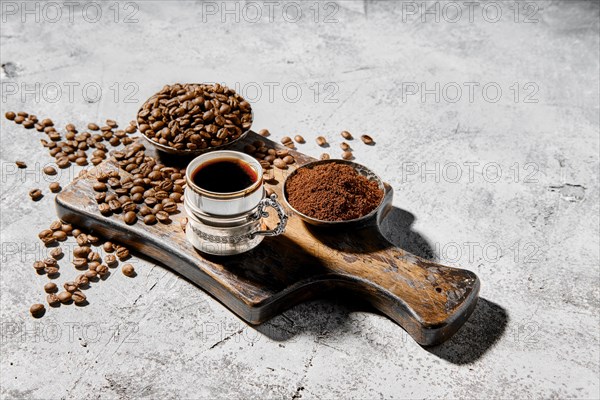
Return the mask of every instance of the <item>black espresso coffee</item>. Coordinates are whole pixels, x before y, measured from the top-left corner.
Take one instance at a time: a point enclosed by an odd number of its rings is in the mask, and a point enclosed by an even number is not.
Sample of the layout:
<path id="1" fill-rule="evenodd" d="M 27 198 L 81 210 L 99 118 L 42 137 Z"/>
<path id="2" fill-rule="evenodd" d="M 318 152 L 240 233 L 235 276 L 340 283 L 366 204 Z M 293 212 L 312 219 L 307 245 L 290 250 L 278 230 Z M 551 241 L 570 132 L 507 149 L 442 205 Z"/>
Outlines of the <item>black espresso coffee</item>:
<path id="1" fill-rule="evenodd" d="M 192 177 L 194 184 L 204 190 L 217 193 L 229 193 L 241 191 L 249 187 L 257 181 L 258 175 L 256 171 L 248 164 L 241 160 L 233 158 L 222 158 L 206 162 L 201 165 L 193 172 Z"/>

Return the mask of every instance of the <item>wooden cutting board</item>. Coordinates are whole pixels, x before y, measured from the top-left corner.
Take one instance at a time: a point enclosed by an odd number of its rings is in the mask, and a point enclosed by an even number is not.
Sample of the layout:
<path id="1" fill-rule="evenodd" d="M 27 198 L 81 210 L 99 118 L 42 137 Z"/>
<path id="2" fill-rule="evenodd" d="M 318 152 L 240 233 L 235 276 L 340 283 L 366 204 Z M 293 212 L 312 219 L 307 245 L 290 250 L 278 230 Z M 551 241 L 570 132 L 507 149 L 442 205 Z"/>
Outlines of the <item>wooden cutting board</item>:
<path id="1" fill-rule="evenodd" d="M 335 289 L 341 289 L 350 296 L 360 296 L 400 325 L 421 345 L 427 346 L 441 343 L 454 334 L 467 319 L 476 305 L 480 285 L 478 277 L 470 271 L 443 266 L 420 258 L 394 246 L 385 239 L 377 227 L 391 208 L 392 190 L 387 186 L 385 205 L 371 223 L 358 229 L 330 230 L 307 225 L 287 209 L 290 216 L 285 234 L 277 237 L 266 237 L 258 247 L 244 254 L 224 257 L 204 255 L 196 251 L 187 241 L 178 221 L 186 216 L 182 206 L 179 214 L 172 216 L 173 223 L 148 226 L 139 221 L 133 226 L 126 225 L 119 216 L 105 217 L 99 213 L 92 188 L 94 180 L 90 175 L 78 178 L 56 197 L 57 212 L 63 220 L 88 229 L 110 240 L 121 242 L 154 259 L 183 276 L 209 293 L 250 324 L 258 324 L 301 302 L 318 297 Z M 275 179 L 270 186 L 280 198 L 284 179 L 296 166 L 286 170 L 274 169 Z M 246 138 L 231 148 L 241 150 L 244 145 L 260 139 L 267 141 L 270 147 L 282 147 L 250 131 Z M 299 166 L 314 159 L 296 151 L 291 151 Z M 119 169 L 115 164 L 108 160 L 99 165 L 102 170 Z M 161 155 L 161 161 L 167 165 L 183 160 Z M 276 224 L 272 215 L 266 222 L 271 228 Z M 157 155 L 148 149 L 147 153 Z"/>

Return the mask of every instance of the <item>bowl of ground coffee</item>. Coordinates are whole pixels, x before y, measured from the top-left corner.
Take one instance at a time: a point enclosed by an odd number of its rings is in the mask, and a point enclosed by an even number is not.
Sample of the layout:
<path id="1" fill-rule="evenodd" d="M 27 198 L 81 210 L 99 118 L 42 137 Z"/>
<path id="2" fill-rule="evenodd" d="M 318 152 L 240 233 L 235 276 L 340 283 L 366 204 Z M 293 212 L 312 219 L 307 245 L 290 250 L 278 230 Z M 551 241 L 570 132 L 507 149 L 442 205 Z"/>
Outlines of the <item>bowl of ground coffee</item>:
<path id="1" fill-rule="evenodd" d="M 375 215 L 383 204 L 386 190 L 384 184 L 378 176 L 365 166 L 354 162 L 343 160 L 322 160 L 306 164 L 292 172 L 287 178 L 284 184 L 283 197 L 288 206 L 304 221 L 310 224 L 320 226 L 335 226 L 365 222 Z"/>
<path id="2" fill-rule="evenodd" d="M 166 85 L 146 101 L 138 112 L 137 119 L 138 129 L 149 142 L 160 150 L 171 154 L 195 156 L 212 150 L 223 149 L 240 140 L 249 132 L 253 119 L 252 109 L 250 103 L 232 89 L 218 84 L 177 84 Z"/>

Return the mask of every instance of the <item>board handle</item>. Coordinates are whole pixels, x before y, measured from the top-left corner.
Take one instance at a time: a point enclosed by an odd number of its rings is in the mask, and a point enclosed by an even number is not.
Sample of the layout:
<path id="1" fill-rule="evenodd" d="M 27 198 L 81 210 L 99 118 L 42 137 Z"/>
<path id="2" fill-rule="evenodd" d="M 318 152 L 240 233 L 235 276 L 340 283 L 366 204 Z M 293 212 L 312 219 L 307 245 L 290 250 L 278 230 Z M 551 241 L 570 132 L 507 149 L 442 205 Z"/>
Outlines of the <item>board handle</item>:
<path id="1" fill-rule="evenodd" d="M 477 302 L 480 285 L 479 278 L 471 271 L 441 265 L 414 255 L 391 244 L 383 235 L 379 229 L 380 224 L 392 208 L 393 189 L 385 183 L 385 197 L 374 223 L 347 232 L 344 240 L 340 241 L 338 236 L 313 232 L 329 250 L 334 250 L 329 255 L 329 262 L 337 271 L 340 285 L 359 293 L 378 309 L 400 325 L 421 345 L 429 346 L 441 343 L 453 335 L 468 318 L 474 309 Z"/>

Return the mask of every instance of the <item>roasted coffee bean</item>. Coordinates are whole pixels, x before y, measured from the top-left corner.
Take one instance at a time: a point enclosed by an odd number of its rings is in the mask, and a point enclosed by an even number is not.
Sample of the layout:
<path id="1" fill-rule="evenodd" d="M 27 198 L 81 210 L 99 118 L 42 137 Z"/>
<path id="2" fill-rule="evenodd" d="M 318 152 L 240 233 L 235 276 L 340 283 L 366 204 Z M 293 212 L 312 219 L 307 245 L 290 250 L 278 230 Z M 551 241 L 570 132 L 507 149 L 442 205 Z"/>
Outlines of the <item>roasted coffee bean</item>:
<path id="1" fill-rule="evenodd" d="M 330 159 L 330 155 L 327 153 L 322 153 L 320 157 L 321 160 L 328 160 Z"/>
<path id="2" fill-rule="evenodd" d="M 56 267 L 45 267 L 44 270 L 49 277 L 53 277 L 58 275 L 59 273 L 59 269 Z"/>
<path id="3" fill-rule="evenodd" d="M 54 221 L 50 224 L 49 229 L 53 231 L 61 230 L 62 226 L 62 222 L 58 220 L 57 220 L 55 221 Z"/>
<path id="4" fill-rule="evenodd" d="M 112 254 L 109 254 L 105 256 L 105 260 L 104 260 L 107 266 L 108 265 L 110 267 L 114 266 L 117 262 L 117 260 L 116 256 Z"/>
<path id="5" fill-rule="evenodd" d="M 294 140 L 298 143 L 303 144 L 301 143 L 305 143 L 305 139 L 300 135 L 296 135 L 294 138 Z"/>
<path id="6" fill-rule="evenodd" d="M 184 217 L 179 220 L 180 224 L 180 226 L 183 232 L 185 232 L 187 227 L 188 219 L 187 217 Z"/>
<path id="7" fill-rule="evenodd" d="M 109 216 L 112 212 L 110 207 L 108 204 L 104 203 L 103 203 L 98 206 L 98 208 L 99 212 L 103 215 L 105 216 Z"/>
<path id="8" fill-rule="evenodd" d="M 56 284 L 52 282 L 49 282 L 44 285 L 44 291 L 47 293 L 55 293 L 57 290 L 57 286 Z"/>
<path id="9" fill-rule="evenodd" d="M 46 296 L 47 304 L 48 302 L 49 306 L 54 307 L 58 306 L 60 304 L 60 300 L 58 296 L 56 294 L 52 293 L 51 293 Z"/>
<path id="10" fill-rule="evenodd" d="M 8 112 L 6 112 L 5 115 L 6 119 L 10 120 L 14 120 L 16 118 L 16 114 L 14 112 L 10 111 Z"/>
<path id="11" fill-rule="evenodd" d="M 63 288 L 68 292 L 74 292 L 78 287 L 76 283 L 72 281 L 68 281 L 70 282 L 66 282 L 63 284 Z"/>
<path id="12" fill-rule="evenodd" d="M 111 211 L 114 212 L 120 212 L 121 210 L 121 204 L 118 200 L 114 199 L 116 200 L 110 200 L 108 203 L 108 205 Z"/>
<path id="13" fill-rule="evenodd" d="M 136 274 L 134 268 L 132 264 L 124 264 L 122 268 L 122 273 L 127 276 L 129 277 L 133 277 Z"/>
<path id="14" fill-rule="evenodd" d="M 170 222 L 170 218 L 168 213 L 165 211 L 158 211 L 155 215 L 158 221 L 165 224 Z"/>
<path id="15" fill-rule="evenodd" d="M 152 209 L 146 205 L 144 203 L 140 208 L 139 213 L 141 214 L 139 215 L 145 216 L 153 214 Z"/>
<path id="16" fill-rule="evenodd" d="M 52 249 L 49 254 L 50 254 L 50 256 L 56 260 L 62 258 L 63 254 L 62 249 L 59 247 Z"/>
<path id="17" fill-rule="evenodd" d="M 80 288 L 87 287 L 89 284 L 89 279 L 85 274 L 81 274 L 77 276 L 74 282 L 77 284 L 78 288 Z"/>
<path id="18" fill-rule="evenodd" d="M 350 147 L 346 142 L 342 142 L 340 145 L 340 147 L 343 151 L 347 151 L 351 148 Z"/>
<path id="19" fill-rule="evenodd" d="M 281 143 L 285 145 L 289 143 L 292 143 L 292 139 L 290 137 L 286 136 L 285 136 L 281 138 Z"/>
<path id="20" fill-rule="evenodd" d="M 43 261 L 46 267 L 55 267 L 57 264 L 57 260 L 51 257 L 47 257 L 49 258 L 45 258 Z"/>
<path id="21" fill-rule="evenodd" d="M 368 135 L 362 135 L 361 138 L 362 142 L 368 145 L 372 145 L 374 142 L 374 140 Z"/>
<path id="22" fill-rule="evenodd" d="M 277 158 L 279 159 L 275 159 L 273 163 L 275 167 L 279 168 L 280 169 L 285 169 L 287 168 L 287 164 L 284 160 Z"/>
<path id="23" fill-rule="evenodd" d="M 131 197 L 131 199 L 134 203 L 139 204 L 140 204 L 144 201 L 143 194 L 141 193 L 134 193 Z"/>
<path id="24" fill-rule="evenodd" d="M 135 212 L 133 211 L 129 211 L 124 214 L 123 219 L 126 224 L 130 225 L 134 224 L 137 220 L 137 216 Z"/>
<path id="25" fill-rule="evenodd" d="M 260 136 L 266 137 L 270 135 L 270 133 L 268 129 L 262 129 L 258 132 Z"/>
<path id="26" fill-rule="evenodd" d="M 163 210 L 168 213 L 171 214 L 176 212 L 177 210 L 177 205 L 175 202 L 171 201 L 167 201 L 164 205 L 163 203 Z"/>
<path id="27" fill-rule="evenodd" d="M 53 230 L 49 229 L 44 229 L 46 230 L 42 230 L 39 234 L 38 232 L 38 237 L 41 239 L 48 237 L 51 237 L 53 233 Z"/>
<path id="28" fill-rule="evenodd" d="M 61 191 L 61 187 L 59 183 L 58 182 L 54 182 L 49 185 L 49 187 L 50 191 L 54 193 L 60 192 Z"/>
<path id="29" fill-rule="evenodd" d="M 143 220 L 146 225 L 151 225 L 156 224 L 157 220 L 155 216 L 153 214 L 149 214 L 144 216 Z"/>
<path id="30" fill-rule="evenodd" d="M 353 158 L 353 156 L 352 152 L 348 151 L 344 151 L 342 155 L 342 158 L 345 160 L 349 160 Z"/>
<path id="31" fill-rule="evenodd" d="M 17 161 L 14 163 L 18 166 L 17 167 L 22 169 L 27 168 L 27 166 L 25 162 L 21 161 Z"/>
<path id="32" fill-rule="evenodd" d="M 64 241 L 66 240 L 68 236 L 65 232 L 61 231 L 56 231 L 53 233 L 53 237 L 57 240 L 60 241 Z"/>
<path id="33" fill-rule="evenodd" d="M 94 131 L 98 131 L 100 129 L 98 125 L 94 123 L 89 123 L 87 126 L 88 129 Z"/>
<path id="34" fill-rule="evenodd" d="M 320 146 L 324 146 L 328 143 L 327 142 L 326 138 L 322 136 L 318 136 L 316 139 L 316 143 Z"/>
<path id="35" fill-rule="evenodd" d="M 14 122 L 18 124 L 22 124 L 25 120 L 25 117 L 18 115 L 17 115 L 14 120 Z"/>
<path id="36" fill-rule="evenodd" d="M 95 271 L 96 269 L 100 264 L 100 262 L 95 261 L 91 261 L 93 262 L 88 263 L 88 269 L 91 270 Z"/>
<path id="37" fill-rule="evenodd" d="M 129 201 L 124 202 L 122 206 L 123 211 L 127 213 L 130 212 L 134 212 L 134 214 L 137 210 L 137 206 L 133 201 L 129 200 Z"/>
<path id="38" fill-rule="evenodd" d="M 102 264 L 98 266 L 95 271 L 99 276 L 105 276 L 107 273 L 108 275 L 109 270 L 107 266 L 103 264 Z"/>
<path id="39" fill-rule="evenodd" d="M 89 243 L 93 245 L 98 245 L 99 241 L 100 243 L 100 238 L 94 235 L 90 234 L 88 234 L 87 237 Z"/>
<path id="40" fill-rule="evenodd" d="M 35 126 L 35 122 L 34 122 L 30 120 L 25 120 L 23 123 L 23 127 L 27 129 L 31 129 Z"/>
<path id="41" fill-rule="evenodd" d="M 39 189 L 34 189 L 29 192 L 29 196 L 30 196 L 32 200 L 36 201 L 40 200 L 43 196 L 42 191 Z"/>
<path id="42" fill-rule="evenodd" d="M 77 238 L 82 233 L 80 229 L 74 228 L 76 229 L 73 229 L 71 233 L 73 237 Z"/>
<path id="43" fill-rule="evenodd" d="M 73 228 L 71 224 L 64 224 L 64 222 L 61 226 L 61 230 L 67 234 L 67 235 L 72 234 L 73 230 Z"/>
<path id="44" fill-rule="evenodd" d="M 283 161 L 287 163 L 288 164 L 293 164 L 295 161 L 293 157 L 294 156 L 288 155 L 283 158 Z"/>
<path id="45" fill-rule="evenodd" d="M 84 273 L 84 275 L 90 280 L 92 280 L 96 278 L 97 276 L 97 272 L 94 270 L 89 270 Z"/>
<path id="46" fill-rule="evenodd" d="M 76 132 L 76 126 L 71 123 L 70 123 L 65 126 L 65 128 L 66 130 L 72 132 Z"/>
<path id="47" fill-rule="evenodd" d="M 45 308 L 43 304 L 41 304 L 37 303 L 39 304 L 34 304 L 30 307 L 30 311 L 31 315 L 35 318 L 39 318 L 43 316 L 45 312 Z"/>
<path id="48" fill-rule="evenodd" d="M 103 260 L 98 252 L 90 252 L 87 257 L 87 260 L 90 262 L 100 262 Z"/>
<path id="49" fill-rule="evenodd" d="M 282 158 L 290 154 L 288 149 L 279 149 L 277 150 L 276 151 L 276 156 Z"/>
<path id="50" fill-rule="evenodd" d="M 62 169 L 67 168 L 71 165 L 70 160 L 66 157 L 62 157 L 58 159 L 57 160 L 56 162 L 58 167 Z"/>
<path id="51" fill-rule="evenodd" d="M 110 253 L 114 252 L 114 246 L 112 242 L 108 241 L 106 241 L 102 246 L 104 251 L 108 253 Z"/>
<path id="52" fill-rule="evenodd" d="M 157 199 L 153 197 L 148 197 L 146 198 L 145 198 L 144 202 L 147 206 L 152 207 L 156 205 L 157 203 Z"/>
<path id="53" fill-rule="evenodd" d="M 353 139 L 353 137 L 350 132 L 344 130 L 344 131 L 341 132 L 341 135 L 344 139 L 351 140 Z"/>
<path id="54" fill-rule="evenodd" d="M 95 194 L 95 199 L 98 203 L 102 203 L 106 201 L 107 194 L 105 192 L 102 192 Z"/>
<path id="55" fill-rule="evenodd" d="M 33 265 L 34 269 L 39 273 L 41 273 L 45 271 L 46 266 L 44 262 L 42 261 L 35 261 Z"/>
<path id="56" fill-rule="evenodd" d="M 67 291 L 63 291 L 57 295 L 58 298 L 61 303 L 66 304 L 70 302 L 72 298 L 72 294 L 71 293 Z"/>
<path id="57" fill-rule="evenodd" d="M 128 249 L 122 246 L 121 246 L 116 249 L 116 255 L 120 261 L 121 260 L 126 259 L 130 254 Z"/>
<path id="58" fill-rule="evenodd" d="M 73 255 L 76 257 L 83 258 L 87 258 L 88 256 L 91 252 L 91 248 L 87 246 L 78 246 L 73 249 Z M 87 241 L 87 236 L 86 238 L 86 243 Z"/>
<path id="59" fill-rule="evenodd" d="M 84 294 L 80 291 L 74 291 L 72 295 L 72 299 L 76 305 L 83 305 L 85 304 L 87 300 L 85 294 Z"/>
<path id="60" fill-rule="evenodd" d="M 107 188 L 106 183 L 101 182 L 98 182 L 94 183 L 93 187 L 96 192 L 105 192 L 108 190 L 108 186 Z"/>
<path id="61" fill-rule="evenodd" d="M 87 260 L 86 258 L 78 257 L 79 258 L 74 258 L 72 262 L 75 268 L 80 269 L 87 267 Z"/>
<path id="62" fill-rule="evenodd" d="M 43 170 L 44 174 L 49 175 L 56 175 L 57 173 L 56 169 L 54 167 L 50 166 L 47 166 L 43 168 Z"/>

